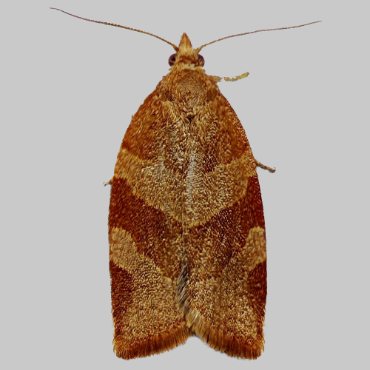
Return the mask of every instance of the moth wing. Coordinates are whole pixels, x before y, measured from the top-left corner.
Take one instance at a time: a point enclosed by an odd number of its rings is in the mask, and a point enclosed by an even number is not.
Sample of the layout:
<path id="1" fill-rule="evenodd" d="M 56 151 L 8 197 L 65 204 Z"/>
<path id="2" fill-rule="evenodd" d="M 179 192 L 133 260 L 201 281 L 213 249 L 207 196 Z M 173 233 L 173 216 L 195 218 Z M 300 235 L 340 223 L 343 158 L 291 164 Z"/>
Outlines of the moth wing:
<path id="1" fill-rule="evenodd" d="M 164 108 L 154 91 L 145 101 L 134 116 L 126 133 L 119 152 L 112 184 L 109 217 L 110 264 L 112 308 L 114 326 L 114 349 L 118 357 L 127 359 L 146 356 L 168 350 L 186 341 L 190 332 L 179 306 L 178 291 L 178 278 L 181 267 L 181 240 L 182 228 L 181 223 L 170 217 L 166 209 L 166 202 L 158 203 L 154 200 L 163 195 L 170 180 L 163 174 L 163 135 L 166 131 L 166 122 L 163 118 Z"/>
<path id="2" fill-rule="evenodd" d="M 233 356 L 253 359 L 260 355 L 264 347 L 263 329 L 267 286 L 266 279 L 266 249 L 265 226 L 261 196 L 254 158 L 242 125 L 227 100 L 220 93 L 192 123 L 195 132 L 186 191 L 185 219 L 187 242 L 187 251 L 183 274 L 183 303 L 185 307 L 187 323 L 195 333 L 212 347 Z"/>
<path id="3" fill-rule="evenodd" d="M 163 351 L 184 342 L 192 331 L 215 348 L 237 357 L 256 358 L 261 354 L 263 347 L 263 328 L 266 293 L 266 251 L 264 217 L 255 161 L 244 131 L 235 113 L 225 98 L 212 87 L 216 97 L 208 102 L 192 117 L 164 95 L 159 96 L 156 91 L 148 97 L 131 122 L 119 151 L 112 187 L 109 222 L 113 317 L 115 326 L 114 345 L 118 357 L 130 358 L 144 356 Z M 178 86 L 183 89 L 191 77 L 190 73 Z"/>

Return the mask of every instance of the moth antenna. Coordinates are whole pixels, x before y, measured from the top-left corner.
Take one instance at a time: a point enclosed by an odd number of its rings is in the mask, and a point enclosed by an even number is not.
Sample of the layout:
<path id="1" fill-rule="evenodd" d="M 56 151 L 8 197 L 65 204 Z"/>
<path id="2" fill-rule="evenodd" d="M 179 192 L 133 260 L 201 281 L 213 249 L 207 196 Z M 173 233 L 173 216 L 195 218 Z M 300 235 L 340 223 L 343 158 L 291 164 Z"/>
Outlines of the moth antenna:
<path id="1" fill-rule="evenodd" d="M 89 19 L 78 16 L 56 8 L 50 7 L 50 9 L 56 10 L 62 12 L 66 14 L 86 21 L 93 22 L 106 25 L 122 28 L 134 31 L 152 36 L 165 42 L 172 46 L 175 49 L 176 53 L 179 49 L 177 46 L 166 40 L 156 35 L 140 30 L 124 26 L 116 24 L 99 21 Z"/>
<path id="2" fill-rule="evenodd" d="M 208 43 L 203 45 L 196 49 L 198 52 L 203 48 L 208 45 L 215 43 L 222 40 L 234 37 L 250 34 L 267 31 L 272 31 L 289 29 L 293 28 L 297 28 L 312 24 L 322 22 L 320 21 L 315 21 L 313 22 L 304 24 L 296 26 L 284 27 L 280 28 L 268 29 L 264 29 L 238 34 L 225 37 L 219 39 Z"/>

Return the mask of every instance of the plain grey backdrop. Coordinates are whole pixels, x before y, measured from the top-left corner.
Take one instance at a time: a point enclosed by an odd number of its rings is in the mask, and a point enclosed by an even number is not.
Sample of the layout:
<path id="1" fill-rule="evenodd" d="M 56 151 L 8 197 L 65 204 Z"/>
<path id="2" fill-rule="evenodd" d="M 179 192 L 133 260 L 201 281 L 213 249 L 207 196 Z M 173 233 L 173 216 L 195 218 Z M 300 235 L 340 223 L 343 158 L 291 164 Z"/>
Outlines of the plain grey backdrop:
<path id="1" fill-rule="evenodd" d="M 0 215 L 1 219 L 0 254 L 1 313 L 0 318 L 0 368 L 5 369 L 187 369 L 192 368 L 281 369 L 369 368 L 369 187 L 369 35 L 368 8 L 365 1 L 294 0 L 222 1 L 79 1 L 9 1 L 0 5 L 1 53 L 0 166 L 1 170 Z M 51 5 L 84 17 L 115 23 L 148 31 L 177 44 L 185 31 L 195 46 L 229 35 L 266 28 L 291 26 L 318 20 L 324 22 L 303 28 L 237 37 L 208 46 L 202 51 L 208 75 L 233 76 L 249 71 L 249 77 L 233 83 L 221 82 L 219 86 L 241 120 L 256 158 L 264 164 L 277 168 L 275 175 L 258 169 L 266 218 L 268 261 L 268 290 L 265 330 L 265 351 L 257 361 L 238 360 L 215 351 L 194 337 L 175 350 L 147 358 L 127 362 L 114 356 L 111 345 L 113 329 L 110 309 L 107 222 L 110 189 L 102 185 L 112 177 L 119 146 L 132 116 L 168 70 L 168 57 L 174 52 L 169 45 L 149 36 L 121 29 L 85 22 L 51 10 Z"/>

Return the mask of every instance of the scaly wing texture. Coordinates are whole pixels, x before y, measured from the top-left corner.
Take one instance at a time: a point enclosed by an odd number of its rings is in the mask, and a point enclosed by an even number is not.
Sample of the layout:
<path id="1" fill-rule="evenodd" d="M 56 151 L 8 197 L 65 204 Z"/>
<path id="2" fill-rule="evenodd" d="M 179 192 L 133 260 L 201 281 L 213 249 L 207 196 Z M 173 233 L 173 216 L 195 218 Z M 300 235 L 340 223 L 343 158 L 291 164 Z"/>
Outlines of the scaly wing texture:
<path id="1" fill-rule="evenodd" d="M 171 186 L 163 161 L 163 144 L 161 136 L 166 133 L 166 125 L 157 95 L 153 93 L 147 99 L 133 118 L 123 141 L 116 164 L 111 191 L 109 223 L 110 261 L 112 307 L 114 326 L 114 349 L 118 357 L 127 359 L 146 356 L 170 349 L 186 341 L 190 332 L 180 308 L 177 285 L 180 272 L 182 249 L 181 241 L 182 229 L 181 223 L 170 215 L 166 210 L 169 205 L 161 198 L 167 187 Z"/>
<path id="2" fill-rule="evenodd" d="M 264 345 L 263 330 L 266 295 L 266 251 L 265 228 L 262 203 L 255 161 L 243 129 L 235 113 L 224 97 L 220 94 L 205 107 L 201 115 L 193 121 L 194 139 L 190 157 L 194 160 L 189 164 L 188 183 L 185 193 L 184 232 L 186 236 L 187 244 L 183 275 L 183 302 L 188 326 L 193 328 L 196 334 L 211 346 L 230 355 L 252 359 L 256 358 L 261 354 Z M 201 145 L 196 138 L 203 132 L 207 133 Z M 214 120 L 202 119 L 202 115 L 206 116 L 214 114 Z"/>
<path id="3" fill-rule="evenodd" d="M 266 293 L 266 250 L 263 211 L 254 158 L 243 129 L 234 111 L 219 91 L 215 82 L 202 71 L 177 71 L 166 76 L 135 114 L 126 134 L 119 152 L 112 185 L 109 223 L 113 318 L 115 327 L 114 346 L 117 356 L 125 358 L 141 357 L 169 349 L 184 342 L 191 333 L 195 333 L 214 348 L 233 356 L 255 358 L 259 356 L 263 348 L 263 328 Z"/>

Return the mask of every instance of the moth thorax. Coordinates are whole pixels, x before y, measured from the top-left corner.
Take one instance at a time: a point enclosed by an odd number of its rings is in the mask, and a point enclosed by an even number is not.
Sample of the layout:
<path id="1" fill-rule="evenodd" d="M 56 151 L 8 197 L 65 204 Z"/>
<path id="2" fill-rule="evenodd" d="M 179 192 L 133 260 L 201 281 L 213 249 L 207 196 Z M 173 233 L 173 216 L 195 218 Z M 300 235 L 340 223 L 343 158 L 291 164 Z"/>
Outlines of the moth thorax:
<path id="1" fill-rule="evenodd" d="M 182 71 L 177 85 L 175 94 L 177 101 L 182 105 L 185 110 L 193 110 L 195 107 L 200 106 L 207 100 L 207 85 L 203 78 L 199 76 L 201 72 L 197 71 L 187 70 Z"/>

